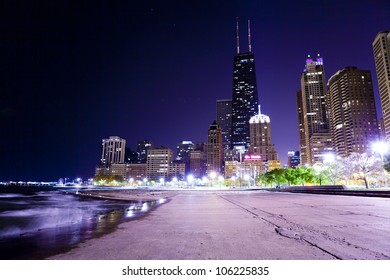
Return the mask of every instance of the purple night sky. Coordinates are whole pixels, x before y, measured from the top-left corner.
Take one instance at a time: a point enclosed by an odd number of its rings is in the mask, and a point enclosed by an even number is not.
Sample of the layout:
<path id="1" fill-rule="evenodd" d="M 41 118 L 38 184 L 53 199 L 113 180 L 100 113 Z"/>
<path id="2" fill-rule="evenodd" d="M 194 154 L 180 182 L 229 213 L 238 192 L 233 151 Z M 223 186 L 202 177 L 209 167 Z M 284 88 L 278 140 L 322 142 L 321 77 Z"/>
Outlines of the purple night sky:
<path id="1" fill-rule="evenodd" d="M 206 141 L 208 127 L 215 118 L 217 99 L 232 98 L 233 59 L 236 49 L 236 16 L 240 21 L 241 51 L 247 50 L 246 20 L 251 19 L 252 50 L 255 52 L 259 100 L 263 113 L 270 116 L 272 125 L 272 138 L 282 162 L 286 164 L 287 150 L 298 150 L 298 135 L 295 93 L 300 87 L 300 76 L 308 53 L 315 57 L 319 52 L 323 58 L 327 79 L 337 71 L 347 66 L 355 66 L 372 71 L 378 114 L 381 114 L 371 42 L 379 31 L 390 29 L 390 0 L 362 1 L 358 0 L 276 1 L 104 1 L 91 1 L 33 1 L 7 1 L 0 6 L 1 87 L 0 104 L 0 180 L 56 180 L 61 177 L 92 177 L 100 157 L 101 139 L 116 135 L 126 139 L 128 147 L 135 149 L 137 140 L 149 139 L 155 144 L 173 148 L 180 140 Z"/>

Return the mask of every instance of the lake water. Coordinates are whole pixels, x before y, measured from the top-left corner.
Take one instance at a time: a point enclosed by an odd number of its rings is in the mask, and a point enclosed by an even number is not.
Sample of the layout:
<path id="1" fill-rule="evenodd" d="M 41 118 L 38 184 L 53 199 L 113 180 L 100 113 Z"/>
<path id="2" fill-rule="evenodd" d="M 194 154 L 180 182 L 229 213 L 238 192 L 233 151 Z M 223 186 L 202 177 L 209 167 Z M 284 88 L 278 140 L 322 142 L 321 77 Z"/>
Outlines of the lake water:
<path id="1" fill-rule="evenodd" d="M 164 201 L 144 203 L 86 198 L 60 191 L 46 191 L 26 194 L 20 193 L 0 193 L 0 259 L 6 260 L 23 259 L 43 259 L 51 255 L 63 252 L 87 238 L 97 237 L 113 231 L 119 223 L 140 217 Z"/>

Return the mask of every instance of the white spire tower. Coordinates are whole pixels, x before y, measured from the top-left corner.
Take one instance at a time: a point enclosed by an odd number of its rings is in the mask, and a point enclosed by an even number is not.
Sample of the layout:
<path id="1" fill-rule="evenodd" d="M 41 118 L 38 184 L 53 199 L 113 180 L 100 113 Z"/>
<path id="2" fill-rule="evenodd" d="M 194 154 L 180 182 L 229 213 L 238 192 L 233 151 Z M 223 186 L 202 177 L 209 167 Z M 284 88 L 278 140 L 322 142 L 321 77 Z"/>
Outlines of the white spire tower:
<path id="1" fill-rule="evenodd" d="M 239 37 L 239 28 L 238 17 L 236 18 L 237 20 L 237 28 L 236 26 L 237 30 L 236 38 L 237 40 L 237 54 L 241 53 L 240 52 Z"/>
<path id="2" fill-rule="evenodd" d="M 248 40 L 249 48 L 249 52 L 252 52 L 251 39 L 250 23 L 250 20 L 248 20 Z"/>

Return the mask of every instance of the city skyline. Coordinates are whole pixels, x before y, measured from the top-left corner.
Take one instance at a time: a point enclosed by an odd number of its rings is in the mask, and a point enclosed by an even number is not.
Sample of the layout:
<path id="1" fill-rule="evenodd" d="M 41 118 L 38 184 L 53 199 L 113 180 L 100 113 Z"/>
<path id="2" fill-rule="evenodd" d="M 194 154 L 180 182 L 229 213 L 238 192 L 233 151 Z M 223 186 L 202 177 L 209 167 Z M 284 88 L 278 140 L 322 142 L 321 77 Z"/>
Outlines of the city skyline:
<path id="1" fill-rule="evenodd" d="M 239 1 L 230 3 L 191 1 L 184 3 L 174 1 L 167 5 L 153 1 L 109 6 L 96 0 L 93 4 L 70 4 L 59 1 L 53 4 L 27 5 L 22 7 L 15 3 L 5 7 L 6 14 L 0 19 L 3 37 L 0 47 L 5 58 L 1 70 L 3 98 L 0 103 L 0 125 L 2 129 L 0 180 L 54 180 L 62 177 L 93 176 L 95 166 L 99 162 L 101 140 L 111 135 L 119 135 L 134 150 L 138 141 L 148 139 L 158 146 L 163 145 L 173 149 L 179 141 L 206 142 L 208 127 L 215 118 L 215 100 L 231 98 L 232 62 L 236 46 L 236 16 L 242 21 L 251 20 L 252 50 L 256 56 L 256 70 L 259 102 L 272 120 L 272 138 L 282 162 L 287 163 L 287 151 L 299 150 L 297 117 L 295 95 L 300 86 L 300 76 L 308 53 L 320 53 L 324 60 L 326 79 L 347 66 L 354 66 L 372 73 L 378 118 L 382 116 L 372 47 L 372 43 L 378 32 L 390 29 L 390 3 L 386 1 L 355 1 L 351 3 L 332 1 L 319 1 L 316 14 L 308 3 L 259 3 L 255 1 Z M 244 50 L 248 43 L 243 35 L 241 46 Z"/>

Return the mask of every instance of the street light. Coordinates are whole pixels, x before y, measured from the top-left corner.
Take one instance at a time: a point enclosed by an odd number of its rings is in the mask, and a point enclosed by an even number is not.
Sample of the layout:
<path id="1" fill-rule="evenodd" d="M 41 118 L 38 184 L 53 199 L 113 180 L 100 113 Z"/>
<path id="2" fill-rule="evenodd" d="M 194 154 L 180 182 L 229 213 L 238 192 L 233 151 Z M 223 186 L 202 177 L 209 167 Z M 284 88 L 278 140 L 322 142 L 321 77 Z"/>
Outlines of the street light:
<path id="1" fill-rule="evenodd" d="M 213 182 L 217 175 L 217 174 L 215 171 L 211 171 L 209 174 L 209 175 L 211 179 L 211 183 L 213 186 Z"/>
<path id="2" fill-rule="evenodd" d="M 381 158 L 381 163 L 384 164 L 384 155 L 388 153 L 389 149 L 389 144 L 387 143 L 389 142 L 379 141 L 372 144 L 372 148 L 374 152 L 375 153 L 379 153 Z M 385 171 L 386 170 L 383 170 L 384 174 L 385 182 L 385 187 L 387 187 L 387 175 Z"/>
<path id="3" fill-rule="evenodd" d="M 221 175 L 220 177 L 219 175 L 218 180 L 220 184 L 220 189 L 222 187 L 222 183 L 224 180 L 224 179 Z"/>
<path id="4" fill-rule="evenodd" d="M 187 177 L 187 181 L 192 187 L 192 184 L 194 180 L 194 176 L 191 174 L 190 173 Z"/>
<path id="5" fill-rule="evenodd" d="M 379 141 L 372 144 L 372 148 L 374 152 L 375 153 L 379 153 L 381 157 L 382 162 L 383 160 L 383 156 L 388 153 L 389 149 L 389 144 L 387 142 L 381 141 Z"/>
<path id="6" fill-rule="evenodd" d="M 248 187 L 250 187 L 250 178 L 249 174 L 245 174 L 244 176 L 244 180 L 248 181 Z"/>
<path id="7" fill-rule="evenodd" d="M 327 164 L 325 163 L 331 163 L 335 161 L 335 155 L 331 153 L 326 153 L 328 154 L 324 154 L 323 157 L 324 157 L 323 162 L 323 163 Z"/>

